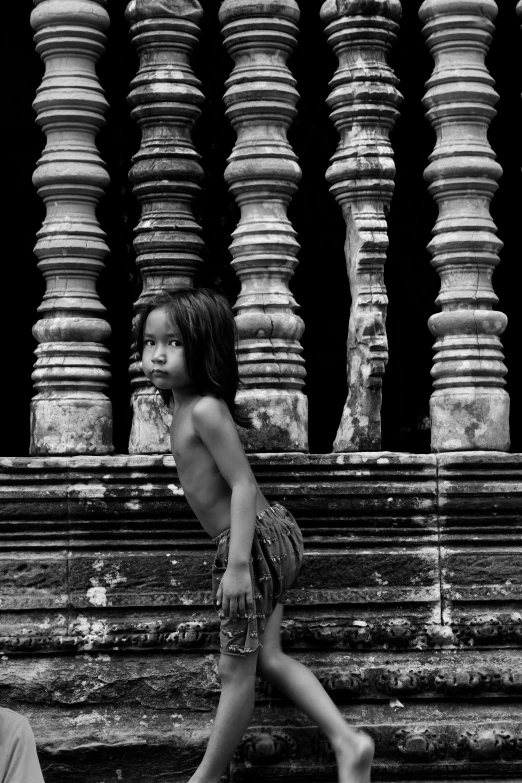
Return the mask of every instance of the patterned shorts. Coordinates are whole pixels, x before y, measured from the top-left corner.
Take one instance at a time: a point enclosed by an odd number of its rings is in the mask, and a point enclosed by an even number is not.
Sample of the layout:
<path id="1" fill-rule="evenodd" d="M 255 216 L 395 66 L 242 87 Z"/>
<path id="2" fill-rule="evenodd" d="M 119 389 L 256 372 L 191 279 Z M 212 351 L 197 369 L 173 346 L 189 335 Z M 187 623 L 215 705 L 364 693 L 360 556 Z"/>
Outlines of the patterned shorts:
<path id="1" fill-rule="evenodd" d="M 221 617 L 220 634 L 220 647 L 222 654 L 241 655 L 254 651 L 261 646 L 260 639 L 265 629 L 268 618 L 278 603 L 285 603 L 286 591 L 293 583 L 300 569 L 303 558 L 303 538 L 300 530 L 292 515 L 280 504 L 276 503 L 257 514 L 250 563 L 253 596 L 255 609 L 253 614 L 233 621 L 228 617 Z M 230 529 L 220 534 L 214 541 L 217 545 L 217 551 L 212 571 L 212 597 L 215 602 L 220 581 L 226 570 L 229 550 Z"/>

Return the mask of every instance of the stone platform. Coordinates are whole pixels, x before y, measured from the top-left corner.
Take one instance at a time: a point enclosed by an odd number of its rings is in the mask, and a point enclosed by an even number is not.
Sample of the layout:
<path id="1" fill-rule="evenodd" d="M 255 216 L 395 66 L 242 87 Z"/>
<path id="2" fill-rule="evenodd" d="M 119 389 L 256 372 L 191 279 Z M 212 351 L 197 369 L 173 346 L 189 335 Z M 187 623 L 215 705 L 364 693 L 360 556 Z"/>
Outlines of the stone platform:
<path id="1" fill-rule="evenodd" d="M 283 640 L 288 651 L 311 666 L 352 724 L 366 727 L 377 741 L 374 780 L 522 780 L 522 456 L 488 452 L 428 455 L 376 452 L 331 455 L 265 454 L 252 457 L 253 469 L 268 498 L 288 505 L 303 529 L 307 555 L 284 617 Z M 210 604 L 209 575 L 213 547 L 186 505 L 171 456 L 118 456 L 93 458 L 3 458 L 0 462 L 0 600 L 0 685 L 3 705 L 27 714 L 37 737 L 46 783 L 83 783 L 187 781 L 203 750 L 220 690 L 216 675 L 218 623 Z M 332 753 L 320 733 L 261 680 L 253 723 L 230 769 L 229 781 L 334 781 Z"/>

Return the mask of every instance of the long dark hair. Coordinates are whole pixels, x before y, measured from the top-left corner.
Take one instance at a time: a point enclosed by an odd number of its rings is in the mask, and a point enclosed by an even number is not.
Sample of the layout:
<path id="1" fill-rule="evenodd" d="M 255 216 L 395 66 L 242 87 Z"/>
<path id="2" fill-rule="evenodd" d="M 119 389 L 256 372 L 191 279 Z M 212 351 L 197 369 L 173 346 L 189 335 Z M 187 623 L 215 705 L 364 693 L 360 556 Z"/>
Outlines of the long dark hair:
<path id="1" fill-rule="evenodd" d="M 184 350 L 186 368 L 197 394 L 207 394 L 224 399 L 236 424 L 249 429 L 252 425 L 251 420 L 235 401 L 236 394 L 241 385 L 239 377 L 236 352 L 237 346 L 237 332 L 234 318 L 230 305 L 224 297 L 208 289 L 181 288 L 174 291 L 163 290 L 154 296 L 138 311 L 135 328 L 135 339 L 140 356 L 143 351 L 145 326 L 148 315 L 157 308 L 165 309 L 171 322 L 179 331 Z M 167 406 L 172 394 L 170 390 L 158 390 Z"/>

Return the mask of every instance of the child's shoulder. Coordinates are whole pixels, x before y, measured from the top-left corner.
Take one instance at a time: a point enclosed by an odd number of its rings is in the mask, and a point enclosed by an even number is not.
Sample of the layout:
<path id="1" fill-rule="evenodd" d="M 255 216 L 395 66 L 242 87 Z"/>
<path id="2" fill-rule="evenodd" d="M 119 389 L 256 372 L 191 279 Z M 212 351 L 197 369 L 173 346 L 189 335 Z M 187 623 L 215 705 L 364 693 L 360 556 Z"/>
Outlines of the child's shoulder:
<path id="1" fill-rule="evenodd" d="M 227 405 L 223 399 L 210 395 L 203 395 L 195 404 L 192 409 L 192 415 L 194 423 L 203 425 L 207 424 L 218 423 L 224 419 L 232 419 Z"/>

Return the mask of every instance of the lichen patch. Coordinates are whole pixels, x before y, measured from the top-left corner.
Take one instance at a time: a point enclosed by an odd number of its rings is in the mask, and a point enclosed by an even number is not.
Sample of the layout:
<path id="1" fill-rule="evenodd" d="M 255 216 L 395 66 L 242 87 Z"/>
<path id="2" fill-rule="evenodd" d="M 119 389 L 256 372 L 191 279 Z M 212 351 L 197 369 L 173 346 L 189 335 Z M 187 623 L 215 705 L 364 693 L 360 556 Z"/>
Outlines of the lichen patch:
<path id="1" fill-rule="evenodd" d="M 98 585 L 97 586 L 93 586 L 87 590 L 86 596 L 88 601 L 95 606 L 107 606 L 107 601 L 106 588 Z"/>

